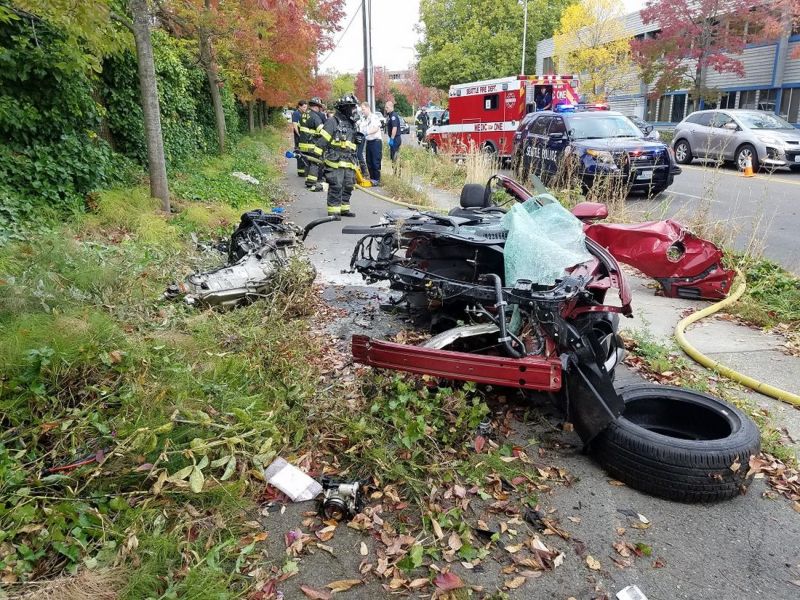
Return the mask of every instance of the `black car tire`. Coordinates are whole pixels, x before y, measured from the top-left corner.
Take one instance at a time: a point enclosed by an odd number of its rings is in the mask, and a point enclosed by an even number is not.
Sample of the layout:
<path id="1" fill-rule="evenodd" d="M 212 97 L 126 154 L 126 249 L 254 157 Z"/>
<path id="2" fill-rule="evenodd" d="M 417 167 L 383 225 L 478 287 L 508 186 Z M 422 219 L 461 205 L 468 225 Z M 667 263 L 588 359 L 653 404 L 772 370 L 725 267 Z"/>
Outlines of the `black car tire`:
<path id="1" fill-rule="evenodd" d="M 675 150 L 675 160 L 680 164 L 688 164 L 692 162 L 693 156 L 691 149 L 687 140 L 681 138 L 675 145 L 674 152 Z M 683 159 L 679 158 L 679 151 L 679 147 L 684 151 L 680 153 L 683 157 Z"/>
<path id="2" fill-rule="evenodd" d="M 435 141 L 430 141 L 428 144 L 429 151 L 436 155 L 438 151 L 437 149 L 437 145 Z"/>
<path id="3" fill-rule="evenodd" d="M 754 147 L 750 144 L 745 143 L 736 150 L 734 158 L 734 163 L 740 171 L 744 170 L 743 161 L 743 157 L 749 151 L 752 161 L 751 165 L 754 172 L 758 172 L 760 165 L 757 153 Z"/>
<path id="4" fill-rule="evenodd" d="M 709 395 L 677 387 L 648 384 L 639 384 L 622 388 L 619 392 L 625 403 L 623 414 L 591 442 L 591 449 L 596 459 L 611 476 L 640 491 L 664 498 L 684 502 L 711 502 L 731 498 L 745 491 L 749 482 L 748 474 L 750 457 L 760 452 L 760 434 L 752 420 L 737 408 Z"/>

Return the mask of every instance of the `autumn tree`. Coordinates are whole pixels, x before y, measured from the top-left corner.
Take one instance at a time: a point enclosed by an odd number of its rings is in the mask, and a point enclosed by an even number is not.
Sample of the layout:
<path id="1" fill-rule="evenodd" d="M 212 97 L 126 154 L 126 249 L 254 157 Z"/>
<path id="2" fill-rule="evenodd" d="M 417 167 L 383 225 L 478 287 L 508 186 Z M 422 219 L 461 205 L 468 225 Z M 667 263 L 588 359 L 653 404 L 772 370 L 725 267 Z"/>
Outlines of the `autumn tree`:
<path id="1" fill-rule="evenodd" d="M 356 75 L 349 73 L 336 73 L 331 76 L 331 90 L 329 98 L 330 100 L 334 100 L 348 94 L 358 90 L 355 85 Z M 363 80 L 361 85 L 363 89 Z"/>
<path id="2" fill-rule="evenodd" d="M 559 71 L 579 74 L 583 91 L 588 88 L 591 101 L 601 101 L 625 88 L 634 70 L 630 49 L 631 36 L 625 30 L 623 5 L 617 0 L 581 0 L 564 10 L 554 36 L 555 54 L 557 58 Z"/>
<path id="3" fill-rule="evenodd" d="M 420 58 L 418 66 L 421 81 L 426 86 L 448 89 L 451 84 L 519 74 L 521 66 L 523 27 L 523 4 L 517 0 L 420 0 L 420 13 L 422 38 L 416 47 Z M 558 23 L 561 13 L 571 0 L 528 0 L 528 24 L 525 73 L 534 73 L 536 63 L 535 50 L 537 41 L 549 37 Z"/>
<path id="4" fill-rule="evenodd" d="M 374 87 L 375 101 L 383 103 L 393 98 L 390 86 L 390 81 L 385 68 L 377 67 L 374 70 Z M 354 93 L 361 99 L 365 100 L 366 98 L 364 68 L 355 76 L 354 89 L 349 92 Z"/>
<path id="5" fill-rule="evenodd" d="M 701 99 L 715 100 L 720 92 L 707 84 L 708 72 L 730 73 L 744 78 L 745 68 L 740 58 L 747 44 L 768 39 L 775 39 L 793 18 L 797 18 L 799 0 L 779 0 L 757 6 L 750 0 L 649 0 L 640 14 L 645 25 L 659 26 L 658 35 L 631 42 L 634 59 L 639 65 L 645 82 L 652 85 L 651 92 L 656 95 L 675 89 L 688 89 L 691 101 L 695 107 Z"/>
<path id="6" fill-rule="evenodd" d="M 441 91 L 435 88 L 427 87 L 423 85 L 420 79 L 418 71 L 414 68 L 409 70 L 405 80 L 398 83 L 397 86 L 398 90 L 403 93 L 411 104 L 414 111 L 421 106 L 436 100 L 440 97 Z"/>

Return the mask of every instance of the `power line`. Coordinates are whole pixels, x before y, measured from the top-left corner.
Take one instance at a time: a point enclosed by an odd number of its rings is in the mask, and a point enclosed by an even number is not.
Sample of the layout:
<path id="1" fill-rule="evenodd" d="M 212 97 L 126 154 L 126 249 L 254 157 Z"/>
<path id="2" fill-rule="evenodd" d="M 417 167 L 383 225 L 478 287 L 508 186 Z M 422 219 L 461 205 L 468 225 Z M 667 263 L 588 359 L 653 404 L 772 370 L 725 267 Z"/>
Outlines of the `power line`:
<path id="1" fill-rule="evenodd" d="M 333 53 L 341 42 L 347 33 L 350 27 L 361 10 L 361 4 L 359 4 L 357 9 L 353 15 L 350 20 L 339 39 L 334 45 L 334 46 L 330 51 L 323 59 L 319 61 L 318 66 L 323 64 Z"/>

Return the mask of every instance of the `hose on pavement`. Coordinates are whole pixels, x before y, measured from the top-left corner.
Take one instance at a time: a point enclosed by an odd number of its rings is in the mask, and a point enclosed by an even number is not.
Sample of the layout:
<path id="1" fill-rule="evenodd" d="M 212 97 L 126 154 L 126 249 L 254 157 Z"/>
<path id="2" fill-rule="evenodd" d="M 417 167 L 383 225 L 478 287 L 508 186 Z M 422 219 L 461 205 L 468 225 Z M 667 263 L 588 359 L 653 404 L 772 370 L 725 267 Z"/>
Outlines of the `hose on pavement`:
<path id="1" fill-rule="evenodd" d="M 728 297 L 704 309 L 691 314 L 680 321 L 676 326 L 674 334 L 679 347 L 696 362 L 711 370 L 715 371 L 723 376 L 758 392 L 794 406 L 800 408 L 800 396 L 791 392 L 781 389 L 736 371 L 727 366 L 704 355 L 686 339 L 685 331 L 688 326 L 706 317 L 716 313 L 737 301 L 743 294 L 746 288 L 745 276 L 737 268 L 737 279 L 738 285 Z"/>

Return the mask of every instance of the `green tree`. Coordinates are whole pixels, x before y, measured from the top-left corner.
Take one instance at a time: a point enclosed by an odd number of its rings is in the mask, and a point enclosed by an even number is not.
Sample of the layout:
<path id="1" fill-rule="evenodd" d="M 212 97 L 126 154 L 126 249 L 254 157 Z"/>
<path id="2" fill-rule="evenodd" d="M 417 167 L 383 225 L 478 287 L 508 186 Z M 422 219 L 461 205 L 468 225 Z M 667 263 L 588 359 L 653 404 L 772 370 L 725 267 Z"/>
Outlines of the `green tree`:
<path id="1" fill-rule="evenodd" d="M 518 0 L 420 0 L 420 17 L 423 36 L 416 48 L 420 58 L 418 68 L 423 85 L 444 89 L 455 83 L 507 76 L 519 73 L 521 65 L 523 25 L 523 3 Z M 551 36 L 558 23 L 562 12 L 571 0 L 528 0 L 528 29 L 527 33 L 525 73 L 535 72 L 535 49 L 537 41 Z"/>
<path id="2" fill-rule="evenodd" d="M 402 92 L 395 88 L 392 88 L 392 94 L 394 97 L 395 106 L 395 110 L 402 116 L 411 116 L 413 113 L 413 109 L 406 96 Z"/>
<path id="3" fill-rule="evenodd" d="M 587 89 L 592 102 L 603 101 L 610 95 L 620 92 L 633 83 L 638 86 L 638 79 L 632 76 L 635 70 L 630 51 L 631 35 L 625 31 L 624 10 L 621 0 L 582 0 L 564 9 L 559 27 L 555 31 L 554 40 L 559 72 L 577 73 L 580 77 L 582 90 Z"/>
<path id="4" fill-rule="evenodd" d="M 336 73 L 331 76 L 331 101 L 348 94 L 354 93 L 356 75 L 351 73 Z"/>

